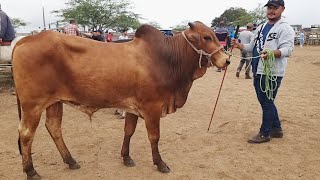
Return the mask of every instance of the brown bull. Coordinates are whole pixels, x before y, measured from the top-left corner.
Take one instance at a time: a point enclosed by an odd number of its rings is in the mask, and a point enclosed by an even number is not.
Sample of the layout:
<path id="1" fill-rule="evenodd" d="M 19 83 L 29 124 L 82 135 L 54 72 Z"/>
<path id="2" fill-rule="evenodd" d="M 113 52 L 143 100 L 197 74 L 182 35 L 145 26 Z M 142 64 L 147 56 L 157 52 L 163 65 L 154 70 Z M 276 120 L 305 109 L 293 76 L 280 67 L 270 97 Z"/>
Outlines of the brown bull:
<path id="1" fill-rule="evenodd" d="M 72 169 L 80 168 L 79 164 L 73 159 L 62 138 L 61 127 L 63 103 L 74 106 L 91 116 L 94 112 L 102 108 L 116 107 L 128 110 L 125 120 L 124 137 L 121 155 L 126 166 L 134 166 L 134 162 L 129 155 L 130 139 L 135 130 L 138 117 L 144 118 L 152 150 L 153 162 L 162 173 L 171 171 L 159 155 L 158 142 L 160 137 L 159 122 L 161 117 L 174 112 L 185 104 L 190 89 L 194 80 L 203 76 L 209 66 L 213 65 L 219 68 L 227 66 L 229 61 L 212 29 L 199 22 L 189 23 L 190 28 L 173 37 L 165 37 L 159 30 L 147 25 L 141 26 L 136 32 L 134 39 L 130 42 L 119 44 L 98 42 L 87 39 L 65 35 L 48 31 L 24 38 L 16 44 L 13 55 L 13 71 L 18 100 L 21 106 L 22 117 L 19 127 L 19 135 L 21 147 L 23 169 L 31 180 L 40 178 L 33 166 L 31 151 L 32 142 L 43 111 L 46 110 L 46 127 L 54 141 L 64 161 Z"/>

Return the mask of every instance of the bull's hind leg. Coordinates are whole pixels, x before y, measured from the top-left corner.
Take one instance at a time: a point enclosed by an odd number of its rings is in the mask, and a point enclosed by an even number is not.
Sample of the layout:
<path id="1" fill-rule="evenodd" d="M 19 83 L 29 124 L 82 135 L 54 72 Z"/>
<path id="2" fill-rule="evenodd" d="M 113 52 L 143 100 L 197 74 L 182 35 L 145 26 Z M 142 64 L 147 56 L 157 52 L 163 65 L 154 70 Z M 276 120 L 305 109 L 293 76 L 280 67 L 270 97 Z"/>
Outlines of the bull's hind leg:
<path id="1" fill-rule="evenodd" d="M 148 114 L 145 118 L 145 122 L 147 130 L 149 140 L 151 144 L 153 161 L 155 165 L 157 165 L 158 170 L 163 173 L 169 173 L 170 171 L 170 169 L 162 159 L 160 153 L 159 154 L 158 144 L 160 137 L 160 112 L 158 113 L 155 112 L 153 113 L 148 112 Z"/>
<path id="2" fill-rule="evenodd" d="M 80 165 L 74 160 L 70 153 L 65 144 L 62 136 L 61 125 L 63 110 L 63 104 L 60 102 L 56 102 L 56 103 L 49 106 L 46 110 L 46 117 L 47 117 L 45 125 L 52 138 L 58 149 L 62 157 L 64 162 L 69 165 L 70 169 L 79 169 Z"/>
<path id="3" fill-rule="evenodd" d="M 32 110 L 28 111 L 25 109 L 24 113 L 23 111 L 22 119 L 19 125 L 19 138 L 21 146 L 22 162 L 23 167 L 23 171 L 26 172 L 27 176 L 28 179 L 32 179 L 34 180 L 41 179 L 41 178 L 34 168 L 33 166 L 33 162 L 32 158 L 31 153 L 32 144 L 36 129 L 38 126 L 40 120 L 41 112 L 40 112 L 36 110 Z"/>
<path id="4" fill-rule="evenodd" d="M 123 156 L 123 161 L 125 165 L 126 166 L 130 167 L 135 166 L 135 164 L 133 160 L 131 158 L 129 154 L 129 152 L 130 140 L 135 131 L 137 123 L 138 118 L 139 117 L 135 115 L 127 112 L 125 118 L 125 125 L 124 129 L 125 133 L 123 143 L 121 153 L 122 158 Z"/>

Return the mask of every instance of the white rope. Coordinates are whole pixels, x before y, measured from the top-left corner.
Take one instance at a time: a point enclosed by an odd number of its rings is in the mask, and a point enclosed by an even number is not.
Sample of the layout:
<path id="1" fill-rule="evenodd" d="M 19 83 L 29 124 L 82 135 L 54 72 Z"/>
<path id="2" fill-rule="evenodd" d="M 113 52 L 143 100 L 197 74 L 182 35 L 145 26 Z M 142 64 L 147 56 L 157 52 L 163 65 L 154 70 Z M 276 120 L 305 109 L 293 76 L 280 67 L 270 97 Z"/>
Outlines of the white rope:
<path id="1" fill-rule="evenodd" d="M 233 57 L 244 59 L 250 59 L 255 58 L 259 58 L 262 56 L 260 55 L 258 56 L 246 57 L 237 56 L 233 54 L 228 51 L 225 51 L 225 53 Z"/>
<path id="2" fill-rule="evenodd" d="M 211 53 L 210 54 L 206 52 L 201 49 L 200 50 L 195 47 L 187 38 L 183 30 L 182 33 L 182 34 L 185 39 L 192 48 L 200 55 L 199 60 L 199 66 L 201 69 L 201 59 L 204 54 L 206 56 L 208 60 L 208 64 L 210 64 L 210 66 L 213 66 L 213 64 L 211 60 L 210 59 L 213 54 L 217 52 L 224 47 L 220 45 L 220 46 Z"/>
<path id="3" fill-rule="evenodd" d="M 239 60 L 244 59 L 246 60 L 251 59 L 248 65 L 245 69 L 246 72 L 248 69 L 249 69 L 252 62 L 253 58 L 261 58 L 261 55 L 257 56 L 246 57 L 238 56 L 237 56 L 233 54 L 228 51 L 225 51 L 226 54 L 233 57 L 239 58 L 241 59 Z"/>

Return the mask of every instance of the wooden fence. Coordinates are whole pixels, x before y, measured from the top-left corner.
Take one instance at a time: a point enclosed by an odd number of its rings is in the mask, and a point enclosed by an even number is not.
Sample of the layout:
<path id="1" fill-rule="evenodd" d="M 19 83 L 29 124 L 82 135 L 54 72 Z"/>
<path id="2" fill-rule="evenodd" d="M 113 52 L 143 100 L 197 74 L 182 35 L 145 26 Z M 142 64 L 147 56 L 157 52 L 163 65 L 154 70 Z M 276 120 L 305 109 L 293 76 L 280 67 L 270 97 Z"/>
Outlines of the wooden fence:
<path id="1" fill-rule="evenodd" d="M 306 33 L 305 36 L 305 40 L 304 44 L 307 45 L 320 45 L 320 33 Z M 297 35 L 295 39 L 295 44 L 299 44 L 299 39 Z"/>

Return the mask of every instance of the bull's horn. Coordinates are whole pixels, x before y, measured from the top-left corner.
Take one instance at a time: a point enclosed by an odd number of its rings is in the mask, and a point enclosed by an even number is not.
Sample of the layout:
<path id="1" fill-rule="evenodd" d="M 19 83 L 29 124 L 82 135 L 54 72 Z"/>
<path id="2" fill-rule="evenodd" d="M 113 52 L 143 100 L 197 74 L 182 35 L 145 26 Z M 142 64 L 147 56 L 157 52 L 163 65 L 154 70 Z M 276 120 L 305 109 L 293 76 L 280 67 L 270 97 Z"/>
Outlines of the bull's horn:
<path id="1" fill-rule="evenodd" d="M 191 22 L 188 23 L 188 24 L 192 30 L 195 26 L 195 24 Z"/>

